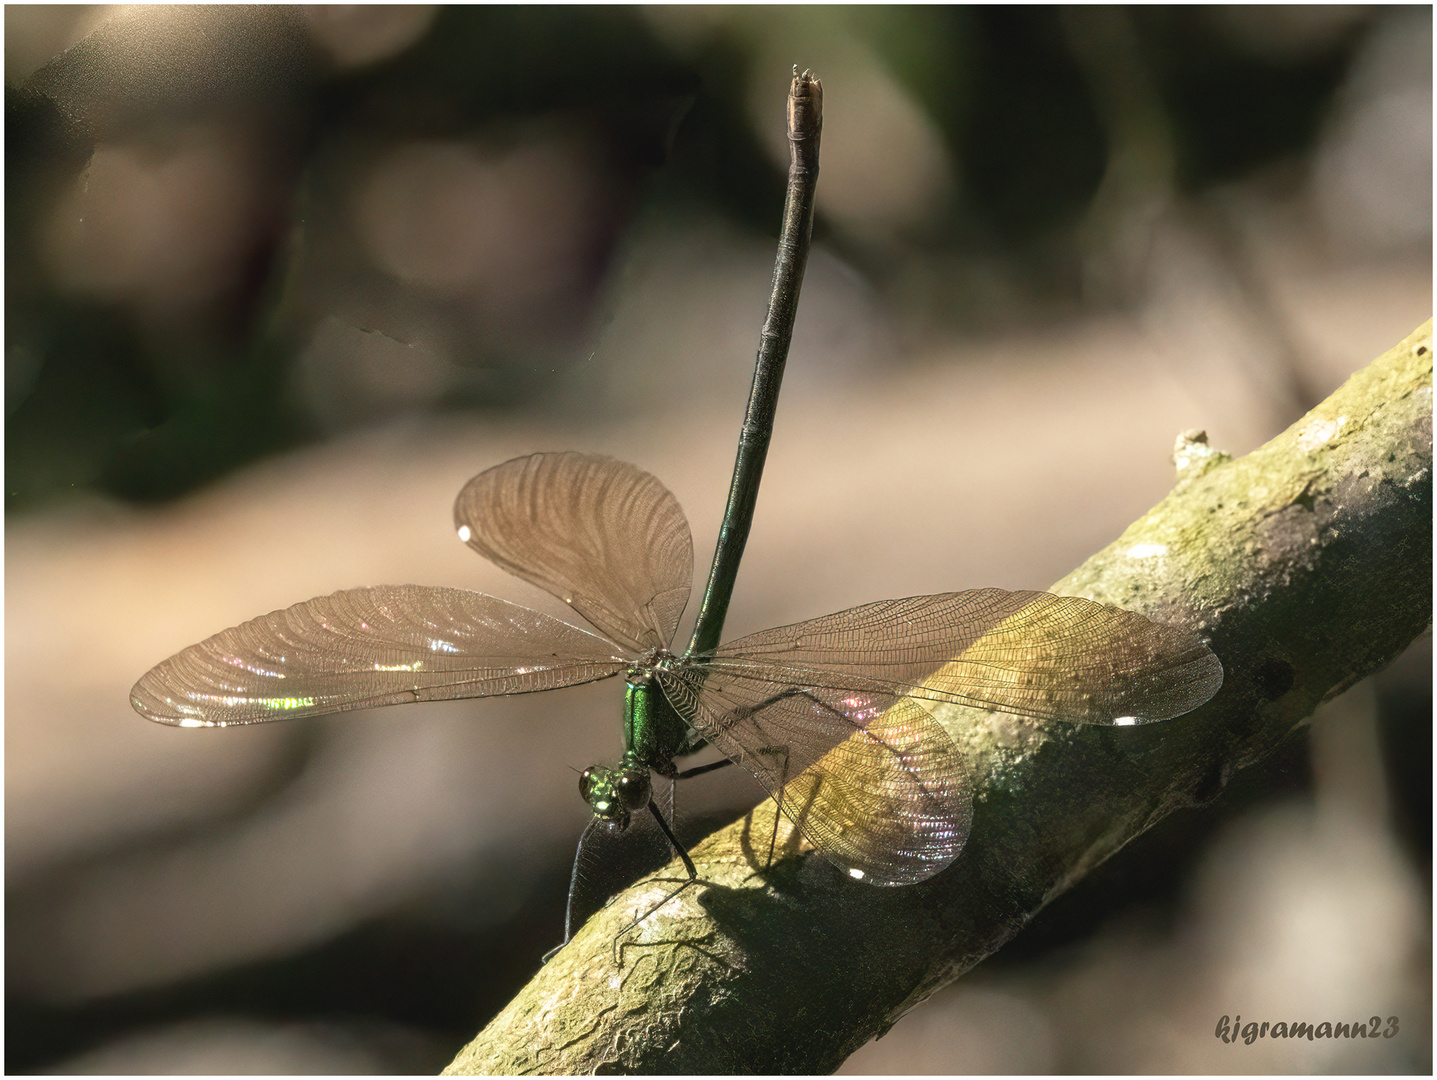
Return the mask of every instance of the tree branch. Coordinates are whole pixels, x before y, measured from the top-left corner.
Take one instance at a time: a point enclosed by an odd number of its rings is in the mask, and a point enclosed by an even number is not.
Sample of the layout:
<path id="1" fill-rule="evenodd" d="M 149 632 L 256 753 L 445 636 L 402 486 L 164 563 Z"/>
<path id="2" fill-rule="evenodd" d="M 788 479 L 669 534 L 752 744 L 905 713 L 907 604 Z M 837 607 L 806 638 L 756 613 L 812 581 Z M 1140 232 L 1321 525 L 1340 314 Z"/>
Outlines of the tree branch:
<path id="1" fill-rule="evenodd" d="M 1261 759 L 1303 723 L 1317 705 L 1385 665 L 1429 625 L 1432 572 L 1432 325 L 1429 321 L 1276 439 L 1238 461 L 1212 451 L 1197 437 L 1178 441 L 1178 485 L 1163 502 L 1054 588 L 1201 628 L 1225 666 L 1225 685 L 1206 707 L 1162 724 L 1119 729 L 1039 724 L 999 714 L 942 706 L 935 710 L 971 763 L 977 784 L 973 828 L 965 851 L 951 868 L 922 885 L 882 889 L 847 880 L 820 857 L 793 858 L 804 846 L 785 818 L 779 821 L 780 861 L 762 870 L 775 809 L 771 799 L 691 852 L 703 879 L 615 941 L 617 935 L 676 887 L 674 880 L 644 879 L 596 916 L 450 1065 L 448 1073 L 826 1073 L 920 1001 L 994 952 L 1053 898 L 1170 811 L 1215 799 L 1235 770 Z"/>

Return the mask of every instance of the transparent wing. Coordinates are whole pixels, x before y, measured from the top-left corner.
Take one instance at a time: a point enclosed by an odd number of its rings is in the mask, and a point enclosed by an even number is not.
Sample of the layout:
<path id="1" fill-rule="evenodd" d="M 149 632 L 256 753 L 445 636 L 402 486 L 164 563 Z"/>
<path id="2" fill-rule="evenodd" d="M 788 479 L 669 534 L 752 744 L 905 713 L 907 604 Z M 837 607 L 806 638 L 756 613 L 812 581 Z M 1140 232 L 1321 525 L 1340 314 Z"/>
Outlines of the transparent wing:
<path id="1" fill-rule="evenodd" d="M 971 782 L 967 768 L 946 732 L 918 701 L 880 691 L 867 692 L 777 683 L 768 680 L 686 667 L 657 673 L 669 699 L 709 741 L 752 774 L 820 852 L 855 878 L 882 885 L 910 884 L 931 877 L 952 862 L 960 853 L 971 825 Z"/>
<path id="2" fill-rule="evenodd" d="M 1154 622 L 1138 614 L 1075 597 L 987 589 L 883 601 L 737 639 L 701 658 L 710 672 L 780 681 L 786 684 L 889 691 L 1040 718 L 1099 724 L 1130 724 L 1167 719 L 1192 710 L 1210 699 L 1223 682 L 1221 662 L 1193 631 Z"/>
<path id="3" fill-rule="evenodd" d="M 609 641 L 546 615 L 485 594 L 455 589 L 405 585 L 341 591 L 280 610 L 223 631 L 157 665 L 137 682 L 131 693 L 131 705 L 147 719 L 183 726 L 227 726 L 409 702 L 523 693 L 588 682 L 616 674 L 630 663 Z"/>
<path id="4" fill-rule="evenodd" d="M 511 460 L 474 477 L 458 495 L 454 521 L 464 542 L 503 568 L 560 598 L 612 640 L 637 650 L 669 645 L 692 586 L 693 555 L 690 529 L 676 499 L 654 476 L 632 465 L 597 455 L 568 452 L 536 454 Z"/>

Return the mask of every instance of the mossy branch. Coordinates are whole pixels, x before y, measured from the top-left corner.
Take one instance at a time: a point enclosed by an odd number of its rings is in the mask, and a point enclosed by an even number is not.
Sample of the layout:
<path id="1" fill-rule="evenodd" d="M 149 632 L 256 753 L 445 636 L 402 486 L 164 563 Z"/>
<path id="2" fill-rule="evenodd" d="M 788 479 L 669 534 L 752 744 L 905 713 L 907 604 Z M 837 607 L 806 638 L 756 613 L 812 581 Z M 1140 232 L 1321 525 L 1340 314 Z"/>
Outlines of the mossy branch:
<path id="1" fill-rule="evenodd" d="M 1002 715 L 944 706 L 939 717 L 969 757 L 977 784 L 972 834 L 959 861 L 934 879 L 912 887 L 878 888 L 847 880 L 818 856 L 787 857 L 762 870 L 775 810 L 771 800 L 692 851 L 702 880 L 615 941 L 617 934 L 676 887 L 673 880 L 641 880 L 591 921 L 449 1066 L 449 1074 L 637 1072 L 684 1073 L 825 1073 L 895 1021 L 903 1012 L 995 951 L 1050 900 L 1169 812 L 1214 799 L 1235 771 L 1262 758 L 1305 721 L 1317 705 L 1385 665 L 1429 625 L 1432 576 L 1432 325 L 1429 321 L 1277 438 L 1240 460 L 1211 451 L 1198 437 L 1179 441 L 1179 483 L 1168 497 L 1108 547 L 1053 587 L 1200 628 L 1225 666 L 1225 685 L 1206 707 L 1162 724 L 1123 729 L 1042 725 Z M 802 842 L 782 818 L 778 843 L 787 856 L 800 855 Z M 682 878 L 675 865 L 662 878 Z"/>

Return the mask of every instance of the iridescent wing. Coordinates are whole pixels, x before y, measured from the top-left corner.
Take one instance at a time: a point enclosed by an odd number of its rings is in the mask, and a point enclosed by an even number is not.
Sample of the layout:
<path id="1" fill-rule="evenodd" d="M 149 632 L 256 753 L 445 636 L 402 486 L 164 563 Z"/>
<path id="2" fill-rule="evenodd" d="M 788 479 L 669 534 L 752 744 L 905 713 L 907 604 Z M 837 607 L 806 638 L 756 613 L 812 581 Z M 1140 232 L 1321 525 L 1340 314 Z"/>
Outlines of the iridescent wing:
<path id="1" fill-rule="evenodd" d="M 658 672 L 659 681 L 672 702 L 708 740 L 757 778 L 820 853 L 857 879 L 880 885 L 910 884 L 931 877 L 952 862 L 963 848 L 971 822 L 971 783 L 967 768 L 946 732 L 917 700 L 879 691 L 869 692 L 810 686 L 785 686 L 767 679 L 684 666 Z"/>
<path id="2" fill-rule="evenodd" d="M 406 585 L 347 590 L 307 601 L 230 628 L 180 652 L 152 669 L 132 688 L 131 705 L 146 718 L 180 726 L 227 726 L 411 702 L 525 693 L 593 681 L 620 673 L 630 662 L 611 642 L 544 614 L 485 594 L 456 589 Z"/>
<path id="3" fill-rule="evenodd" d="M 924 880 L 957 858 L 972 818 L 970 780 L 955 746 L 919 700 L 944 701 L 1045 719 L 1116 725 L 1162 720 L 1189 711 L 1209 699 L 1222 683 L 1222 665 L 1195 633 L 1086 600 L 1043 593 L 980 590 L 877 602 L 738 639 L 657 675 L 670 701 L 707 739 L 756 776 L 821 853 L 857 877 L 884 885 Z"/>
<path id="4" fill-rule="evenodd" d="M 455 501 L 455 520 L 461 539 L 499 566 L 557 596 L 612 640 L 639 651 L 668 646 L 691 591 L 693 563 L 692 542 L 688 524 L 674 496 L 652 475 L 632 465 L 597 455 L 568 452 L 535 454 L 498 465 L 471 479 Z"/>
<path id="5" fill-rule="evenodd" d="M 1169 719 L 1206 703 L 1222 684 L 1222 667 L 1217 658 L 1193 631 L 1152 621 L 1139 614 L 1074 597 L 985 589 L 877 602 L 730 641 L 698 660 L 710 671 L 792 685 L 887 691 L 1032 717 L 1084 723 L 1125 725 Z"/>

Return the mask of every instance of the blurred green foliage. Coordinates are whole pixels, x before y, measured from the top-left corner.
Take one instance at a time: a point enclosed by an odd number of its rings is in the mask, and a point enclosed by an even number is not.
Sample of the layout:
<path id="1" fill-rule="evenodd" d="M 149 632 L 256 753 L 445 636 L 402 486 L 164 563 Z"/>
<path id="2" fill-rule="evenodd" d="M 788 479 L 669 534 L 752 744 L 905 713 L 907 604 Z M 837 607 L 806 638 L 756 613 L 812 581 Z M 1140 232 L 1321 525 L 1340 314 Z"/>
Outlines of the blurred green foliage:
<path id="1" fill-rule="evenodd" d="M 572 319 L 584 325 L 626 223 L 644 205 L 703 206 L 746 228 L 775 234 L 784 178 L 755 133 L 745 96 L 773 25 L 800 47 L 808 30 L 861 43 L 926 112 L 963 177 L 958 194 L 929 227 L 876 244 L 820 218 L 817 234 L 882 289 L 916 258 L 937 253 L 1005 260 L 1039 304 L 1072 305 L 1078 292 L 1076 237 L 1107 169 L 1116 120 L 1094 87 L 1094 61 L 1075 48 L 1074 11 L 1045 7 L 736 9 L 684 43 L 634 7 L 443 7 L 420 39 L 390 58 L 341 70 L 325 60 L 295 9 L 208 9 L 169 29 L 142 34 L 104 25 L 7 92 L 6 511 L 35 507 L 75 489 L 93 489 L 136 502 L 171 499 L 252 460 L 323 434 L 293 381 L 303 301 L 290 286 L 327 191 L 318 162 L 343 143 L 436 137 L 539 120 L 578 124 L 604 147 L 614 190 L 597 212 L 608 215 Z M 157 327 L 129 304 L 59 287 L 46 259 L 44 226 L 96 147 L 194 121 L 237 118 L 260 135 L 275 211 L 260 215 L 229 289 L 175 325 Z M 1188 192 L 1231 180 L 1308 151 L 1373 13 L 1355 17 L 1311 48 L 1258 50 L 1205 7 L 1122 8 L 1129 60 L 1143 75 L 1175 155 L 1175 185 Z M 497 376 L 456 404 L 542 408 L 548 367 L 502 336 L 482 347 L 503 355 Z M 979 307 L 951 301 L 938 314 L 961 327 Z"/>

